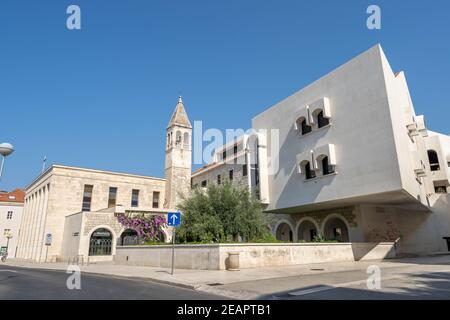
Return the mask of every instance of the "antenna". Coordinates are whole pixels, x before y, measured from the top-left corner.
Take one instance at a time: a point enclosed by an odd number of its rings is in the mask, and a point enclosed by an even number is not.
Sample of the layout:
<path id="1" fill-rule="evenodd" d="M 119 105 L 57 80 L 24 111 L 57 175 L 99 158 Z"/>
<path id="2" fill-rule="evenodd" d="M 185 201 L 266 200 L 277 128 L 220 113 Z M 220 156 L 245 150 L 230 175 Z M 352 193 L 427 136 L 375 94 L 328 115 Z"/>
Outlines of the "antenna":
<path id="1" fill-rule="evenodd" d="M 44 155 L 42 168 L 42 172 L 40 173 L 44 173 L 46 165 L 47 158 L 46 155 Z"/>

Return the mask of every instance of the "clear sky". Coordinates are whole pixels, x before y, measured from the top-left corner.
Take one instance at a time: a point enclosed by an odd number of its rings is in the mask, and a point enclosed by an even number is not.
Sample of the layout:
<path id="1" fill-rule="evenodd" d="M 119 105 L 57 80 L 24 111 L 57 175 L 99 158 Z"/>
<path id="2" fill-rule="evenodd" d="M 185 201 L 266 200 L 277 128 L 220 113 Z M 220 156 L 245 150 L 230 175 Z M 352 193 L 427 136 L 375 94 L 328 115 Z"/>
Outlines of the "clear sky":
<path id="1" fill-rule="evenodd" d="M 8 141 L 15 145 L 17 151 L 7 159 L 0 189 L 10 190 L 17 187 L 24 187 L 40 173 L 43 155 L 47 155 L 48 164 L 62 164 L 163 177 L 165 129 L 180 92 L 191 120 L 203 120 L 203 127 L 225 128 L 249 128 L 252 117 L 376 44 L 380 42 L 394 70 L 405 70 L 417 114 L 425 114 L 429 129 L 450 134 L 450 1 L 354 1 L 192 0 L 104 0 L 38 1 L 0 0 L 0 142 Z M 66 9 L 72 3 L 81 7 L 81 30 L 67 30 L 66 25 Z M 370 30 L 366 28 L 367 6 L 375 3 L 381 7 L 381 30 Z"/>

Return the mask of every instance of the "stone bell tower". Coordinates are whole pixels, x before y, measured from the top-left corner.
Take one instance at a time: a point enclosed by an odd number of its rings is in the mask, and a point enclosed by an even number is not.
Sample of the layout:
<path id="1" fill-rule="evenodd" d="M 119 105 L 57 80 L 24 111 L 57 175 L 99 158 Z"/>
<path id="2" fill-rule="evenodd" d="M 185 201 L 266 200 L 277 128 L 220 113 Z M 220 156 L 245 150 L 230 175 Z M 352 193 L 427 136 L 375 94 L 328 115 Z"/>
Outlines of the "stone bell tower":
<path id="1" fill-rule="evenodd" d="M 191 185 L 192 150 L 192 127 L 184 107 L 182 98 L 180 96 L 172 116 L 166 130 L 166 145 L 165 168 L 165 177 L 166 179 L 164 208 L 174 210 L 181 199 L 180 193 L 186 194 L 190 191 Z"/>

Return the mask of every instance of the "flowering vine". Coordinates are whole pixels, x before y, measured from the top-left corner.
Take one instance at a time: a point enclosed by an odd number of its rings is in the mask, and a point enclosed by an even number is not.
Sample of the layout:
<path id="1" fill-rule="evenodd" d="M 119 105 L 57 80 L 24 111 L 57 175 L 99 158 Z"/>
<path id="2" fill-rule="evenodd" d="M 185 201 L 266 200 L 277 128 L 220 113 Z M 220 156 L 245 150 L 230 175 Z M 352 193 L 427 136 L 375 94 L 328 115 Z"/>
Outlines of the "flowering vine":
<path id="1" fill-rule="evenodd" d="M 166 220 L 164 216 L 160 215 L 153 215 L 149 216 L 141 215 L 132 217 L 124 214 L 120 214 L 116 216 L 119 222 L 119 223 L 127 229 L 131 229 L 136 231 L 139 239 L 146 241 L 160 241 L 160 233 L 162 232 L 162 228 L 166 226 Z"/>

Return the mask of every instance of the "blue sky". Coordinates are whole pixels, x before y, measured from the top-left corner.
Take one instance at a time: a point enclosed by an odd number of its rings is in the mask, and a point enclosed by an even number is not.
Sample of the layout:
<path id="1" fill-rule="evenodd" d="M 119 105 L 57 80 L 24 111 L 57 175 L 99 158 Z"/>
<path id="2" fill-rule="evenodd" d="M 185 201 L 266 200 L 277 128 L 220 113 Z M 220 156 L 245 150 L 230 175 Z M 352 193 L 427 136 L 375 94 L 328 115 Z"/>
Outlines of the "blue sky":
<path id="1" fill-rule="evenodd" d="M 450 42 L 450 2 L 446 0 L 427 1 L 314 1 L 192 0 L 188 1 L 108 0 L 35 1 L 1 0 L 0 8 L 0 142 L 8 141 L 15 145 L 17 151 L 7 160 L 0 190 L 24 187 L 40 173 L 44 153 L 48 158 L 48 164 L 55 163 L 157 176 L 164 176 L 164 132 L 180 92 L 191 120 L 203 120 L 203 127 L 225 128 L 249 128 L 252 117 L 377 43 L 381 43 L 393 69 L 405 71 L 417 113 L 425 115 L 429 129 L 450 134 Z M 82 12 L 82 30 L 69 31 L 66 27 L 66 8 L 71 4 L 79 5 Z M 366 10 L 369 4 L 378 4 L 382 11 L 382 30 L 366 29 Z"/>

